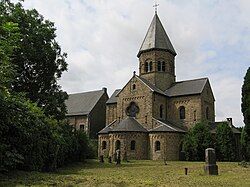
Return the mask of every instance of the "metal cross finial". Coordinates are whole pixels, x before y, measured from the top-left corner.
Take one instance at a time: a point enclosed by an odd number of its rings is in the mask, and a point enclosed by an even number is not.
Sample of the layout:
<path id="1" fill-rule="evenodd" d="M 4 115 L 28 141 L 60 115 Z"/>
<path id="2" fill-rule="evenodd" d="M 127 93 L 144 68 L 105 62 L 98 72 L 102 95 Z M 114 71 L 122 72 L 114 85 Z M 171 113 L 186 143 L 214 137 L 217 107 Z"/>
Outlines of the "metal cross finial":
<path id="1" fill-rule="evenodd" d="M 156 0 L 155 3 L 153 6 L 155 9 L 155 14 L 157 14 L 157 7 L 160 5 L 156 3 L 158 2 Z"/>

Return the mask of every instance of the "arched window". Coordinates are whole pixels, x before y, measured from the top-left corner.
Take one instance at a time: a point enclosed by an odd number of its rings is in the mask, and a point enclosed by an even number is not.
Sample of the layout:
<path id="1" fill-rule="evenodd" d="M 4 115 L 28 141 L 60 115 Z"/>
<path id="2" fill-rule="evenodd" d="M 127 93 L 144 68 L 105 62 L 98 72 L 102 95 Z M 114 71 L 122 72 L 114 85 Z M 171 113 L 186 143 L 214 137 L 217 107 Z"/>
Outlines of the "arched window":
<path id="1" fill-rule="evenodd" d="M 121 144 L 119 140 L 117 140 L 115 144 L 115 150 L 120 149 L 120 144 Z"/>
<path id="2" fill-rule="evenodd" d="M 160 105 L 160 118 L 163 118 L 163 105 Z"/>
<path id="3" fill-rule="evenodd" d="M 208 121 L 209 117 L 209 108 L 207 106 L 206 111 L 206 118 Z"/>
<path id="4" fill-rule="evenodd" d="M 185 108 L 186 107 L 182 106 L 180 107 L 179 108 L 179 115 L 180 119 L 185 119 Z"/>
<path id="5" fill-rule="evenodd" d="M 160 141 L 156 141 L 155 144 L 155 151 L 159 151 L 161 149 L 160 146 Z"/>
<path id="6" fill-rule="evenodd" d="M 151 67 L 153 67 L 152 60 L 149 64 L 149 71 L 147 72 L 151 72 L 153 68 Z"/>
<path id="7" fill-rule="evenodd" d="M 130 146 L 131 150 L 135 150 L 136 146 L 136 142 L 133 140 L 132 139 L 131 144 Z"/>
<path id="8" fill-rule="evenodd" d="M 139 108 L 136 104 L 135 102 L 131 102 L 129 106 L 126 108 L 126 112 L 127 116 L 134 117 L 136 117 L 136 114 L 139 113 Z"/>
<path id="9" fill-rule="evenodd" d="M 162 71 L 165 72 L 166 66 L 164 60 L 162 63 Z"/>
<path id="10" fill-rule="evenodd" d="M 194 121 L 196 121 L 196 109 L 194 112 Z"/>
<path id="11" fill-rule="evenodd" d="M 161 71 L 161 63 L 162 62 L 158 61 L 157 66 L 157 70 L 160 71 Z"/>
<path id="12" fill-rule="evenodd" d="M 107 145 L 106 141 L 103 141 L 102 144 L 102 148 L 103 150 L 106 149 Z"/>
<path id="13" fill-rule="evenodd" d="M 135 90 L 136 89 L 136 85 L 134 84 L 133 83 L 132 89 Z"/>
<path id="14" fill-rule="evenodd" d="M 147 62 L 145 62 L 145 72 L 148 72 L 149 67 L 149 63 Z"/>

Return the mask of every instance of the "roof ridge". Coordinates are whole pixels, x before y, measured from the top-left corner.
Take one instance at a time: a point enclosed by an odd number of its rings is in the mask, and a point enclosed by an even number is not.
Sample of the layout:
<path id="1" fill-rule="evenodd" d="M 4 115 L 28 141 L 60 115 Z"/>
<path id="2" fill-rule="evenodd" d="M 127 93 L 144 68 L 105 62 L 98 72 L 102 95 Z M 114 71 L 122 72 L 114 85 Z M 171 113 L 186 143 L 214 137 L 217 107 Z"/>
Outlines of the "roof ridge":
<path id="1" fill-rule="evenodd" d="M 202 77 L 204 78 L 199 78 L 186 80 L 180 81 L 175 82 L 175 83 L 179 83 L 193 81 L 206 79 L 209 80 L 209 78 L 207 77 Z"/>
<path id="2" fill-rule="evenodd" d="M 89 93 L 98 92 L 102 92 L 100 91 L 104 92 L 104 90 L 100 89 L 102 90 L 95 90 L 83 92 L 74 93 L 70 93 L 67 95 L 73 95 L 82 94 Z"/>

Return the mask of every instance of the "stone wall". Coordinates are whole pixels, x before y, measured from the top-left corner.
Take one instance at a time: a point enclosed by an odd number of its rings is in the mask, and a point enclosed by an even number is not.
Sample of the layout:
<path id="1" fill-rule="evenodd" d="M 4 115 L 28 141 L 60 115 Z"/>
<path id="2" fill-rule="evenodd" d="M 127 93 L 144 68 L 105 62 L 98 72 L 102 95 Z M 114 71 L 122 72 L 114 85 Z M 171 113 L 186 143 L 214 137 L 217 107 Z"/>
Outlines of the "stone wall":
<path id="1" fill-rule="evenodd" d="M 181 148 L 181 144 L 183 136 L 183 134 L 179 133 L 162 132 L 158 132 L 156 133 L 150 133 L 149 136 L 149 146 L 150 148 L 149 153 L 149 158 L 153 160 L 158 160 L 162 159 L 169 160 L 179 160 L 179 156 Z M 160 150 L 156 150 L 156 142 L 159 141 L 160 143 Z"/>
<path id="2" fill-rule="evenodd" d="M 151 51 L 147 52 L 143 52 L 139 58 L 140 65 L 139 68 L 140 76 L 146 79 L 154 85 L 164 91 L 170 87 L 175 81 L 175 59 L 174 55 L 170 54 L 169 52 L 163 51 Z M 157 62 L 159 61 L 164 61 L 166 64 L 165 68 L 165 72 L 159 72 L 157 69 Z M 153 63 L 151 72 L 145 72 L 145 63 L 148 62 L 152 62 Z"/>
<path id="3" fill-rule="evenodd" d="M 148 135 L 147 133 L 133 132 L 128 132 L 124 133 L 113 133 L 109 135 L 110 144 L 109 155 L 112 156 L 113 159 L 115 154 L 116 148 L 116 142 L 119 141 L 120 141 L 120 147 L 121 155 L 121 159 L 124 159 L 126 156 L 128 160 L 132 159 L 136 159 L 139 160 L 144 159 L 148 159 Z M 135 140 L 135 150 L 131 150 L 131 141 Z"/>
<path id="4" fill-rule="evenodd" d="M 117 119 L 117 103 L 113 103 L 115 104 L 107 104 L 106 107 L 106 125 L 108 125 L 113 122 L 113 121 Z"/>
<path id="5" fill-rule="evenodd" d="M 201 104 L 202 106 L 201 96 L 199 95 L 193 95 L 189 96 L 182 96 L 170 98 L 168 104 L 167 118 L 171 121 L 172 121 L 178 124 L 183 124 L 181 125 L 186 126 L 189 128 L 193 126 L 193 124 L 194 124 L 203 119 L 202 113 L 202 109 Z M 185 108 L 185 119 L 180 119 L 179 110 L 181 106 L 184 106 Z"/>
<path id="6" fill-rule="evenodd" d="M 84 125 L 84 130 L 88 135 L 89 133 L 89 125 L 88 125 L 89 123 L 87 115 L 80 115 L 78 116 L 67 116 L 67 118 L 69 122 L 69 124 L 75 128 L 76 130 L 80 130 L 80 125 Z"/>
<path id="7" fill-rule="evenodd" d="M 117 120 L 120 121 L 126 118 L 127 116 L 126 111 L 127 107 L 129 107 L 130 103 L 133 102 L 139 107 L 139 111 L 136 116 L 136 120 L 138 120 L 140 124 L 142 124 L 145 128 L 150 129 L 152 128 L 152 114 L 153 110 L 152 108 L 153 92 L 140 80 L 136 77 L 133 77 L 127 84 L 119 94 L 118 96 L 117 107 Z M 136 89 L 133 89 L 133 85 L 135 85 Z"/>
<path id="8" fill-rule="evenodd" d="M 107 158 L 109 156 L 110 144 L 110 139 L 109 134 L 99 134 L 98 137 L 98 158 L 101 154 L 102 155 Z M 105 144 L 102 142 L 106 142 L 106 149 L 103 145 Z"/>

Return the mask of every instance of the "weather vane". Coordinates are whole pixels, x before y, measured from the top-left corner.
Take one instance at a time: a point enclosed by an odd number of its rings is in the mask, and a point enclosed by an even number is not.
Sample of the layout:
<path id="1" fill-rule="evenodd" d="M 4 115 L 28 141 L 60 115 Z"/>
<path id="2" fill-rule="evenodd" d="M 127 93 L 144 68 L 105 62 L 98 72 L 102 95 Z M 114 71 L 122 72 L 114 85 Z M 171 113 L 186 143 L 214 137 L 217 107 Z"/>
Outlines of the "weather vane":
<path id="1" fill-rule="evenodd" d="M 156 0 L 155 3 L 153 6 L 155 9 L 155 14 L 157 14 L 157 7 L 160 5 L 156 3 L 158 2 Z"/>

